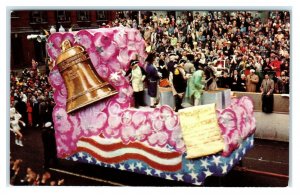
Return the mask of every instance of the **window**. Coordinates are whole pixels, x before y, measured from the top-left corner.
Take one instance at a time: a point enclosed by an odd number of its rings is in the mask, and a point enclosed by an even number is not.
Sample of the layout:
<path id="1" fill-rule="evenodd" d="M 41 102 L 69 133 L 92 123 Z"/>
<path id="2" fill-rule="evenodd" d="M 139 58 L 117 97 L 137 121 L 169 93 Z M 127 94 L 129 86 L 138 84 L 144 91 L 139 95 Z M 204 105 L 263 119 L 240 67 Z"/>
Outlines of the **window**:
<path id="1" fill-rule="evenodd" d="M 97 20 L 100 21 L 107 20 L 107 12 L 105 11 L 97 11 Z"/>
<path id="2" fill-rule="evenodd" d="M 80 21 L 89 21 L 90 20 L 89 13 L 88 11 L 78 11 L 77 14 L 77 20 Z"/>
<path id="3" fill-rule="evenodd" d="M 70 12 L 66 11 L 57 11 L 57 21 L 59 22 L 63 22 L 70 21 Z"/>
<path id="4" fill-rule="evenodd" d="M 32 23 L 43 23 L 47 22 L 46 12 L 38 11 L 32 11 L 30 17 L 31 24 Z"/>

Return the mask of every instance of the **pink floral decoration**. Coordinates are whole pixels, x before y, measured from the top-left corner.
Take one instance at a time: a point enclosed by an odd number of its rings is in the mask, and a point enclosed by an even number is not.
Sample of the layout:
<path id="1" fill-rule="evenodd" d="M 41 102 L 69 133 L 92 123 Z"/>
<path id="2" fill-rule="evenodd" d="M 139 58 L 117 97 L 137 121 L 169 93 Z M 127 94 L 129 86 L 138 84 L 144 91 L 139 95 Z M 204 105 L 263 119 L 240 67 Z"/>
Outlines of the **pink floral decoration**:
<path id="1" fill-rule="evenodd" d="M 129 66 L 129 61 L 137 54 L 139 55 L 140 65 L 144 66 L 144 61 L 147 55 L 144 51 L 145 45 L 143 40 L 139 31 L 135 29 L 121 28 L 83 30 L 78 32 L 54 33 L 48 38 L 47 47 L 48 54 L 55 61 L 60 53 L 60 45 L 63 40 L 69 39 L 72 45 L 81 45 L 85 48 L 89 55 L 93 66 L 100 77 L 111 84 L 118 92 L 118 94 L 101 101 L 95 103 L 71 114 L 67 114 L 65 108 L 67 92 L 66 87 L 61 76 L 55 66 L 49 74 L 50 82 L 54 89 L 54 99 L 56 103 L 53 113 L 53 119 L 56 132 L 55 134 L 57 142 L 58 156 L 62 157 L 70 155 L 76 148 L 76 144 L 82 136 L 91 136 L 103 134 L 107 138 L 119 138 L 125 143 L 139 141 L 147 143 L 152 146 L 164 147 L 169 146 L 178 151 L 185 152 L 185 146 L 182 137 L 179 119 L 177 114 L 170 107 L 166 105 L 153 109 L 137 109 L 131 108 L 133 101 L 132 95 L 133 91 L 129 83 L 128 79 L 121 74 L 122 70 L 128 70 Z M 219 122 L 222 132 L 225 137 L 228 150 L 224 151 L 224 155 L 228 155 L 239 142 L 240 136 L 248 135 L 251 130 L 255 129 L 255 121 L 253 115 L 253 103 L 247 99 L 240 100 L 236 99 L 228 110 L 219 110 Z M 247 130 L 249 121 L 254 121 L 253 125 Z"/>

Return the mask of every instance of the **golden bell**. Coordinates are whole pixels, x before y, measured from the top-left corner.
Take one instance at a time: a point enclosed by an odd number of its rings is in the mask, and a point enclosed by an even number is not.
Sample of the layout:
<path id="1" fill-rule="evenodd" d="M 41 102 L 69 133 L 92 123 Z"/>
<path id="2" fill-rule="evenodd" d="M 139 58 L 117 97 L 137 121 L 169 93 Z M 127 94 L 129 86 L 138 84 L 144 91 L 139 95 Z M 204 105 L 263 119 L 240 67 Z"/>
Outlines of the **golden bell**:
<path id="1" fill-rule="evenodd" d="M 69 40 L 62 41 L 62 52 L 57 58 L 56 64 L 66 86 L 67 92 L 66 110 L 68 114 L 69 113 L 79 109 L 95 102 L 111 96 L 118 93 L 110 84 L 102 79 L 97 73 L 92 64 L 88 54 L 83 47 L 79 46 L 75 46 L 71 47 Z"/>

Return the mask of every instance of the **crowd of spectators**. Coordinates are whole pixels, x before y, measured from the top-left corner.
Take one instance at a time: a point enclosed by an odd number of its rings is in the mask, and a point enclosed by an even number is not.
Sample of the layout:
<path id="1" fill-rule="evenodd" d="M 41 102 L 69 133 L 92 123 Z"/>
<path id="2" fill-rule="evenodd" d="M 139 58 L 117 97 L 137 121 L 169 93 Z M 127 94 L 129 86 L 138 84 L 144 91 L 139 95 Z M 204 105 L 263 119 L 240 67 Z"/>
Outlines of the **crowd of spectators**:
<path id="1" fill-rule="evenodd" d="M 185 59 L 185 65 L 192 63 L 197 69 L 197 66 L 205 66 L 212 64 L 216 69 L 218 87 L 223 87 L 230 88 L 235 91 L 239 91 L 258 92 L 265 73 L 270 74 L 275 83 L 275 93 L 289 93 L 290 59 L 290 16 L 288 11 L 274 11 L 264 12 L 254 11 L 250 12 L 246 11 L 201 11 L 197 12 L 188 12 L 179 16 L 169 15 L 157 15 L 155 11 L 150 15 L 143 15 L 139 21 L 131 15 L 120 12 L 116 20 L 109 22 L 109 26 L 125 26 L 139 29 L 146 43 L 146 51 L 149 53 L 155 53 L 159 58 L 159 66 L 164 66 L 170 61 L 169 54 L 175 52 L 178 56 L 178 63 L 181 59 Z M 251 69 L 253 73 L 258 76 L 258 81 L 252 81 L 249 77 Z M 254 91 L 250 85 L 255 85 Z"/>
<path id="2" fill-rule="evenodd" d="M 32 58 L 32 66 L 29 68 L 25 68 L 20 75 L 16 72 L 12 71 L 10 77 L 10 107 L 15 108 L 17 112 L 21 114 L 23 120 L 27 126 L 31 127 L 31 126 L 35 127 L 42 126 L 47 122 L 52 120 L 52 111 L 55 104 L 53 98 L 53 93 L 51 85 L 49 84 L 48 77 L 45 73 L 40 72 L 37 66 L 37 62 Z"/>
<path id="3" fill-rule="evenodd" d="M 33 170 L 32 168 L 28 167 L 24 171 L 23 160 L 21 159 L 17 159 L 15 160 L 11 159 L 10 162 L 10 184 L 13 185 L 20 185 L 25 186 L 23 185 L 38 186 L 60 186 L 64 184 L 64 179 L 57 179 L 53 178 L 50 172 L 46 170 L 40 174 Z"/>
<path id="4" fill-rule="evenodd" d="M 153 53 L 157 56 L 156 62 L 162 75 L 163 79 L 167 79 L 170 69 L 171 54 L 175 53 L 178 57 L 174 61 L 173 66 L 182 61 L 186 73 L 191 74 L 200 67 L 204 67 L 208 65 L 214 66 L 217 79 L 217 86 L 223 88 L 230 88 L 234 91 L 239 91 L 258 92 L 265 73 L 268 73 L 274 81 L 275 85 L 274 93 L 289 93 L 290 61 L 290 16 L 288 11 L 274 11 L 264 12 L 254 11 L 250 12 L 244 11 L 201 11 L 197 12 L 187 12 L 179 16 L 169 15 L 158 15 L 153 11 L 151 16 L 143 15 L 141 20 L 137 21 L 132 15 L 123 13 L 118 15 L 115 20 L 110 22 L 110 26 L 125 26 L 139 29 L 146 43 L 146 52 Z M 54 104 L 52 88 L 48 81 L 48 77 L 45 73 L 41 74 L 38 70 L 36 61 L 32 58 L 32 66 L 23 70 L 21 76 L 17 76 L 14 72 L 11 73 L 10 86 L 11 91 L 10 98 L 11 107 L 15 107 L 22 116 L 23 121 L 29 126 L 39 126 L 51 120 L 51 115 Z M 263 12 L 268 14 L 261 17 Z"/>
<path id="5" fill-rule="evenodd" d="M 14 125 L 12 116 L 17 115 L 11 112 L 13 111 L 19 115 L 22 123 L 20 131 L 27 130 L 27 128 L 36 128 L 41 129 L 42 140 L 44 147 L 44 173 L 39 174 L 29 167 L 25 170 L 22 166 L 23 159 L 11 160 L 10 169 L 10 185 L 62 185 L 65 180 L 58 180 L 56 181 L 51 178 L 51 174 L 48 170 L 49 163 L 48 161 L 49 151 L 53 150 L 53 146 L 48 144 L 49 137 L 45 133 L 47 126 L 44 125 L 52 121 L 52 113 L 55 103 L 53 99 L 53 91 L 51 86 L 49 83 L 47 74 L 40 72 L 37 62 L 32 58 L 32 66 L 21 71 L 12 71 L 10 77 L 10 108 L 11 126 Z M 22 142 L 16 138 L 16 145 L 23 146 Z M 24 169 L 21 172 L 20 169 Z"/>

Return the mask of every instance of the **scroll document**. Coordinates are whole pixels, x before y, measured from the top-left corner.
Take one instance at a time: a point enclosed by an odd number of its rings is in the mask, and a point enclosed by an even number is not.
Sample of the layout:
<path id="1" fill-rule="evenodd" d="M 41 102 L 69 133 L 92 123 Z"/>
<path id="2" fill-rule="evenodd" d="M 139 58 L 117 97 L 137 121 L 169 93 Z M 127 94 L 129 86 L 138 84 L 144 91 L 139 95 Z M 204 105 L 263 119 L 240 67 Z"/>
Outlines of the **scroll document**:
<path id="1" fill-rule="evenodd" d="M 217 117 L 215 107 L 216 107 L 214 102 L 213 104 L 209 104 L 191 107 L 179 110 L 179 117 L 183 138 L 187 150 L 187 154 L 186 158 L 189 159 L 196 158 L 213 154 L 223 150 L 224 146 L 225 146 L 224 141 L 222 137 L 220 128 L 217 121 Z"/>

